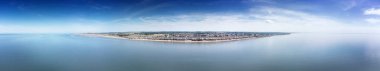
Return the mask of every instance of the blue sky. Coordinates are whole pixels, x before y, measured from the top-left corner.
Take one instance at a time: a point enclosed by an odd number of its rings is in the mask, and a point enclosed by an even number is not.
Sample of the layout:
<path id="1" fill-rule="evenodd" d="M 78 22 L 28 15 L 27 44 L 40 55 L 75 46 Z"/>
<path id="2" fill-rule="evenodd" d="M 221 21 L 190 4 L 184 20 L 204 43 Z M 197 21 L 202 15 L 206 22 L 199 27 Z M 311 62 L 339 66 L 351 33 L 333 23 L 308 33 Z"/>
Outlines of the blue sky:
<path id="1" fill-rule="evenodd" d="M 372 0 L 0 0 L 0 33 L 72 33 L 95 32 L 142 31 L 238 31 L 261 32 L 332 32 L 357 33 L 380 32 L 380 1 Z"/>

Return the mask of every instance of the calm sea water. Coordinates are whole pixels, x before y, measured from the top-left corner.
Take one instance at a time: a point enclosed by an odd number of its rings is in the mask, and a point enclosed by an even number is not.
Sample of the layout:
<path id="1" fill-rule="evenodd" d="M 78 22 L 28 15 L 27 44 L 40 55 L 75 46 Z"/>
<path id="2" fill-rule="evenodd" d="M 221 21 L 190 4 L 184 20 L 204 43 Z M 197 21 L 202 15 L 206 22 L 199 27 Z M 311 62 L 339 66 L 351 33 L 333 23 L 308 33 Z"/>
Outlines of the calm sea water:
<path id="1" fill-rule="evenodd" d="M 16 35 L 0 35 L 0 71 L 380 71 L 380 35 L 376 34 L 294 34 L 249 40 L 215 43 L 176 43 L 126 40 L 104 38 L 90 37 L 68 34 L 51 35 L 47 34 L 20 34 Z"/>

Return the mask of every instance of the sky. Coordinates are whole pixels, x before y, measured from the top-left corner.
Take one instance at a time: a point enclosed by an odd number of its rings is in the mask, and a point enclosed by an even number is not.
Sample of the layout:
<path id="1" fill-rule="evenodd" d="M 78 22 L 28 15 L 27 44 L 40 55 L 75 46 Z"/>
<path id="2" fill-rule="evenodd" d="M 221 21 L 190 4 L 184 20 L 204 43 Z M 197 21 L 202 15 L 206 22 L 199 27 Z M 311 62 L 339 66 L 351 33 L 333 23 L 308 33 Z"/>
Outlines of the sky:
<path id="1" fill-rule="evenodd" d="M 140 31 L 230 31 L 253 32 L 308 32 L 331 33 L 380 33 L 380 0 L 0 0 L 0 33 L 76 33 L 99 32 L 117 32 Z"/>

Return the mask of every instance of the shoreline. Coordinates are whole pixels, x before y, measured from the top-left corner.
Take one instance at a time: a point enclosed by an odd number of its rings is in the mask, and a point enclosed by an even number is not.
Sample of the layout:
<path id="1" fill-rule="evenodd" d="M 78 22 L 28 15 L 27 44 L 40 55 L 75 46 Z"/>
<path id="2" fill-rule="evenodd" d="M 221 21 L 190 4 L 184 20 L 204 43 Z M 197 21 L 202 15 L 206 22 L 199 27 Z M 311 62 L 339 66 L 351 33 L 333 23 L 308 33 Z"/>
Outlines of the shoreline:
<path id="1" fill-rule="evenodd" d="M 142 39 L 132 39 L 120 37 L 108 35 L 100 34 L 79 34 L 79 35 L 91 37 L 98 37 L 105 38 L 118 39 L 131 40 L 142 41 L 146 41 L 161 42 L 172 42 L 187 43 L 205 43 L 220 42 L 225 42 L 234 41 L 245 40 L 254 39 L 258 39 L 254 37 L 255 38 L 249 38 L 237 39 L 227 40 L 223 40 L 207 41 L 196 41 L 186 40 L 182 41 L 174 40 L 158 40 Z"/>

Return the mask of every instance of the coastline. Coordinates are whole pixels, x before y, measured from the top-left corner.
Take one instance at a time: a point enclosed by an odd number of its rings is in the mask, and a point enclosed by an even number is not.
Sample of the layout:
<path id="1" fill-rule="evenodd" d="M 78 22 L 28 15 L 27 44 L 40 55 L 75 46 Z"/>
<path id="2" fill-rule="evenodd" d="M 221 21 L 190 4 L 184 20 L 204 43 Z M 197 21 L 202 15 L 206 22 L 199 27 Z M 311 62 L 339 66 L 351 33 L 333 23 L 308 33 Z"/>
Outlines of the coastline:
<path id="1" fill-rule="evenodd" d="M 108 35 L 100 34 L 78 34 L 82 36 L 95 37 L 107 38 L 116 39 L 132 40 L 143 41 L 147 41 L 162 42 L 173 42 L 188 43 L 205 43 L 220 42 L 225 42 L 232 41 L 245 40 L 254 39 L 258 39 L 256 38 L 250 38 L 236 39 L 226 40 L 222 40 L 206 41 L 195 41 L 187 40 L 183 41 L 175 40 L 158 40 L 142 39 L 132 39 L 120 37 Z"/>

